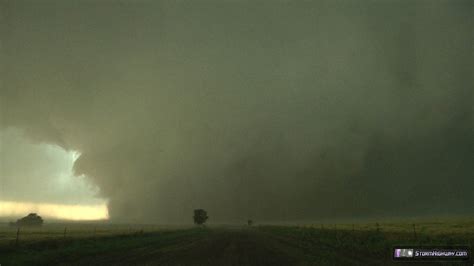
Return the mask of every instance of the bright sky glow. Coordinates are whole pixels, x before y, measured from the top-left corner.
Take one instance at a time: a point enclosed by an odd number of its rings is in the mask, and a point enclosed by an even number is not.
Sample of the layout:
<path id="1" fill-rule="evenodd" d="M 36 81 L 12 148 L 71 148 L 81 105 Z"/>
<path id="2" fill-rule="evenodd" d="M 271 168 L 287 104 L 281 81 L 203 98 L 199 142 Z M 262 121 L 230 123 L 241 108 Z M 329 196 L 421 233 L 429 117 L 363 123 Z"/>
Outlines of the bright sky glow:
<path id="1" fill-rule="evenodd" d="M 22 202 L 0 201 L 0 216 L 15 217 L 19 218 L 25 216 L 29 213 L 37 213 L 44 218 L 48 218 L 72 220 L 99 220 L 108 219 L 108 210 L 106 204 L 98 205 L 72 205 L 56 204 L 42 203 Z"/>
<path id="2" fill-rule="evenodd" d="M 75 176 L 72 169 L 75 161 L 79 158 L 80 153 L 76 151 L 67 151 L 58 146 L 44 143 L 33 142 L 23 135 L 21 131 L 12 127 L 4 131 L 0 131 L 0 217 L 23 217 L 32 211 L 45 218 L 76 220 L 95 220 L 108 218 L 107 200 L 98 196 L 99 189 L 84 176 Z"/>

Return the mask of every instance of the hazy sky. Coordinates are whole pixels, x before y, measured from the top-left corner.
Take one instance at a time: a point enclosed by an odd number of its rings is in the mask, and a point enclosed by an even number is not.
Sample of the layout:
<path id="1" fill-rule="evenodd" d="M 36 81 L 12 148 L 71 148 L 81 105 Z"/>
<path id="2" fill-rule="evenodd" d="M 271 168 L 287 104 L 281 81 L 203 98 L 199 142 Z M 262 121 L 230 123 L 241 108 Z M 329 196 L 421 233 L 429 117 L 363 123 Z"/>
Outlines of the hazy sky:
<path id="1" fill-rule="evenodd" d="M 461 215 L 474 213 L 474 188 L 473 1 L 135 1 L 0 1 L 1 18 L 0 157 L 1 199 L 25 201 L 90 203 L 100 199 L 108 201 L 111 218 L 118 221 L 161 222 L 190 222 L 193 208 L 206 208 L 212 221 L 280 220 L 423 215 Z M 54 174 L 70 168 L 72 154 L 81 154 L 74 164 L 76 176 L 47 194 L 37 189 L 53 182 Z M 42 155 L 55 148 L 54 156 Z M 94 198 L 94 188 L 100 193 Z"/>
<path id="2" fill-rule="evenodd" d="M 2 147 L 1 152 L 2 164 L 0 184 L 0 190 L 1 200 L 14 201 L 27 201 L 39 202 L 44 201 L 58 203 L 81 204 L 92 204 L 101 202 L 94 198 L 98 188 L 93 186 L 84 181 L 85 177 L 75 177 L 72 170 L 74 161 L 79 155 L 73 152 L 68 152 L 58 146 L 42 143 L 36 143 L 32 142 L 19 131 L 11 128 L 0 132 L 0 138 L 2 141 Z"/>

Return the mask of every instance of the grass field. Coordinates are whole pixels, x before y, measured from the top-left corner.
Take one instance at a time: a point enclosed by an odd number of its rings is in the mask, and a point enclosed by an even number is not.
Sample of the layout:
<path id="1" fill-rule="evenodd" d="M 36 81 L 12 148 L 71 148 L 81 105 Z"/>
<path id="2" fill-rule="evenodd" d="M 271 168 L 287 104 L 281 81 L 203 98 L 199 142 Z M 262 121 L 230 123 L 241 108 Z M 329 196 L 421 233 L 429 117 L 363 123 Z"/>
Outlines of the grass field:
<path id="1" fill-rule="evenodd" d="M 384 223 L 330 224 L 317 224 L 294 226 L 261 225 L 252 227 L 224 226 L 209 226 L 204 228 L 145 225 L 73 224 L 46 224 L 39 228 L 21 228 L 17 239 L 17 230 L 4 224 L 0 228 L 0 265 L 154 265 L 391 265 L 404 265 L 391 261 L 391 248 L 396 245 L 461 245 L 474 246 L 474 220 L 467 219 L 451 221 L 427 221 L 415 223 L 411 222 Z M 463 265 L 460 263 L 445 263 L 440 265 Z"/>

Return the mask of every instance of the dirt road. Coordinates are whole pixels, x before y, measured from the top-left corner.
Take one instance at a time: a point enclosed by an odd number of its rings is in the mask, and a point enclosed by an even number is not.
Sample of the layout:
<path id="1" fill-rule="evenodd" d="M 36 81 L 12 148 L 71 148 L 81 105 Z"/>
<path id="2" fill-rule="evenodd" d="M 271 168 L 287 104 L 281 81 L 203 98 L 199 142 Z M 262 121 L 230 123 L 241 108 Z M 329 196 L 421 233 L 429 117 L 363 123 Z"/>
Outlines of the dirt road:
<path id="1" fill-rule="evenodd" d="M 84 258 L 74 262 L 70 261 L 64 264 L 83 265 L 304 265 L 303 261 L 304 253 L 297 249 L 283 244 L 276 240 L 262 233 L 257 232 L 253 230 L 213 230 L 207 234 L 196 237 L 191 237 L 183 236 L 183 240 L 176 239 L 176 243 L 172 243 L 168 245 L 158 245 L 150 244 L 137 248 L 119 252 L 106 253 L 96 256 Z"/>

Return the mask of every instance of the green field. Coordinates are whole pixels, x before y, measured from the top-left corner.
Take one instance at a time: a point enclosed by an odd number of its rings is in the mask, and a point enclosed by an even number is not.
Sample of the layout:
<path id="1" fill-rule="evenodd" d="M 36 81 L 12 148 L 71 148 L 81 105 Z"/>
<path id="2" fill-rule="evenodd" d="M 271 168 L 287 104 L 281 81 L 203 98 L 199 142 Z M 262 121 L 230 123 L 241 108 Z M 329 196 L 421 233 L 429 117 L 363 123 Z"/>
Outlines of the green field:
<path id="1" fill-rule="evenodd" d="M 149 225 L 70 224 L 47 224 L 39 228 L 21 228 L 17 239 L 17 229 L 4 225 L 0 226 L 0 265 L 7 265 L 391 265 L 404 265 L 391 261 L 391 250 L 394 245 L 461 245 L 474 246 L 474 220 L 465 219 L 453 221 L 417 222 L 414 228 L 412 222 L 383 223 L 319 224 L 292 226 L 260 225 L 251 227 L 239 226 L 177 227 Z M 440 265 L 463 265 L 459 263 L 445 263 Z"/>

